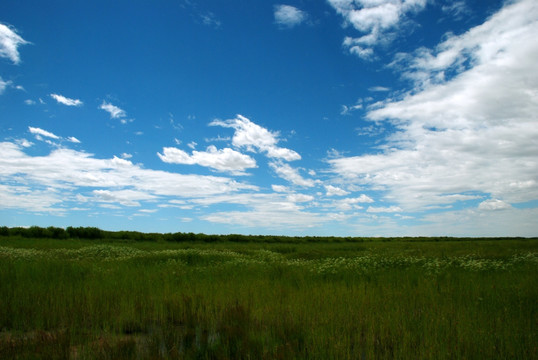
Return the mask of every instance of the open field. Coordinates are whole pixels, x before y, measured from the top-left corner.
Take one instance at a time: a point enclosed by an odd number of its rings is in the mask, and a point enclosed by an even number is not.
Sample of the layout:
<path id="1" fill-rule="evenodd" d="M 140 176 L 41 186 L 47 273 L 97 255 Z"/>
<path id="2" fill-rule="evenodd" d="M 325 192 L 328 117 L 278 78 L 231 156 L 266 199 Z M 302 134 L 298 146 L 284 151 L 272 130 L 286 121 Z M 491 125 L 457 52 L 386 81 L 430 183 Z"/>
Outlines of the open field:
<path id="1" fill-rule="evenodd" d="M 254 241 L 182 241 L 138 241 L 102 238 L 97 240 L 30 238 L 18 236 L 0 236 L 0 358 L 32 359 L 36 358 L 107 359 L 129 358 L 264 359 L 534 359 L 538 358 L 538 239 L 493 239 L 487 240 L 423 239 L 302 241 L 289 239 L 278 242 Z"/>

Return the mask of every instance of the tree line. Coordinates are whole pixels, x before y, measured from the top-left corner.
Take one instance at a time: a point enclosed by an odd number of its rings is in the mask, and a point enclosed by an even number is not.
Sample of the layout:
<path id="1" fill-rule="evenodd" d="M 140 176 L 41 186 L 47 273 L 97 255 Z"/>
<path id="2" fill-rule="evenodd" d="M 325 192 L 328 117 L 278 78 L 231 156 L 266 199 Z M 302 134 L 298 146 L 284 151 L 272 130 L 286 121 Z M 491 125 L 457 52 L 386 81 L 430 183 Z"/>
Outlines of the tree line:
<path id="1" fill-rule="evenodd" d="M 436 237 L 364 237 L 306 236 L 260 235 L 223 234 L 185 233 L 181 232 L 171 233 L 147 233 L 135 231 L 108 231 L 93 227 L 71 227 L 63 228 L 50 226 L 45 228 L 37 226 L 25 227 L 13 227 L 1 226 L 0 231 L 0 236 L 42 239 L 71 239 L 104 240 L 143 241 L 196 242 L 235 242 L 288 243 L 329 242 L 333 243 L 344 242 L 387 241 L 445 241 L 511 239 L 521 239 L 521 237 L 507 238 L 508 237 L 498 238 Z"/>

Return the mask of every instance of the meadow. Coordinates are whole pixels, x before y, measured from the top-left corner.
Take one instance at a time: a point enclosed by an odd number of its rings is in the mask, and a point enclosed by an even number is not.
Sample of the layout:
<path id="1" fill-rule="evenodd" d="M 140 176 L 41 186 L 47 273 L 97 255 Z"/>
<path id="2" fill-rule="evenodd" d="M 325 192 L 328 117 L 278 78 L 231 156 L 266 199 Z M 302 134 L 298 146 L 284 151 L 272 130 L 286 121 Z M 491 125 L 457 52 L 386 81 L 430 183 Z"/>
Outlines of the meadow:
<path id="1" fill-rule="evenodd" d="M 111 238 L 88 239 L 68 238 L 35 238 L 9 235 L 0 237 L 0 359 L 396 359 L 538 359 L 538 239 L 347 239 L 330 238 L 307 241 L 291 238 L 272 241 L 262 239 L 230 241 L 154 241 Z"/>

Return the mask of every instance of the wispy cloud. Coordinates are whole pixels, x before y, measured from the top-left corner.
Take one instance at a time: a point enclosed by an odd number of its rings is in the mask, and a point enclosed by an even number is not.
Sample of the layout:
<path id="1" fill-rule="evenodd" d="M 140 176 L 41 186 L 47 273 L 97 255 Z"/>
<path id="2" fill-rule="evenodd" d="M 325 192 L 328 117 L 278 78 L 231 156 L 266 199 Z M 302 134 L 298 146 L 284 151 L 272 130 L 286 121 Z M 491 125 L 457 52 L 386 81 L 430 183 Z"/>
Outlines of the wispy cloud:
<path id="1" fill-rule="evenodd" d="M 349 115 L 355 111 L 363 108 L 363 105 L 359 103 L 360 104 L 350 105 L 342 105 L 342 108 L 340 112 L 341 115 Z"/>
<path id="2" fill-rule="evenodd" d="M 350 53 L 354 54 L 364 59 L 370 59 L 374 57 L 374 47 L 380 44 L 387 44 L 395 37 L 400 23 L 406 18 L 407 14 L 411 14 L 419 12 L 425 8 L 428 0 L 379 0 L 375 1 L 369 0 L 328 0 L 329 4 L 344 18 L 345 26 L 351 26 L 363 35 L 359 37 L 346 37 L 343 43 Z"/>
<path id="3" fill-rule="evenodd" d="M 469 8 L 466 4 L 465 1 L 461 0 L 462 1 L 455 1 L 448 4 L 446 4 L 441 7 L 442 11 L 452 16 L 456 19 L 460 19 L 465 15 L 469 14 L 471 12 Z"/>
<path id="4" fill-rule="evenodd" d="M 74 106 L 78 107 L 83 105 L 82 101 L 78 99 L 74 99 L 68 98 L 62 95 L 53 93 L 49 95 L 59 103 L 68 106 Z"/>
<path id="5" fill-rule="evenodd" d="M 307 179 L 300 175 L 299 170 L 290 166 L 289 164 L 279 161 L 276 162 L 270 162 L 269 165 L 275 172 L 278 176 L 290 182 L 295 185 L 303 187 L 311 187 L 315 186 L 316 182 L 311 179 Z"/>
<path id="6" fill-rule="evenodd" d="M 105 101 L 103 101 L 103 102 L 99 107 L 99 109 L 101 109 L 109 113 L 112 119 L 113 118 L 114 119 L 126 117 L 126 112 L 122 109 L 112 104 Z"/>
<path id="7" fill-rule="evenodd" d="M 30 132 L 30 133 L 54 139 L 58 139 L 60 138 L 56 135 L 48 131 L 42 129 L 40 128 L 30 127 L 28 128 Z"/>
<path id="8" fill-rule="evenodd" d="M 390 88 L 381 86 L 373 86 L 375 87 L 370 87 L 368 90 L 372 92 L 386 92 L 390 91 Z"/>
<path id="9" fill-rule="evenodd" d="M 291 28 L 296 26 L 300 24 L 305 21 L 308 17 L 307 13 L 293 6 L 287 5 L 274 5 L 274 13 L 275 23 L 281 27 L 286 28 Z"/>
<path id="10" fill-rule="evenodd" d="M 20 64 L 20 56 L 18 51 L 18 47 L 22 45 L 29 44 L 29 42 L 25 40 L 18 34 L 14 28 L 1 23 L 0 24 L 0 57 L 6 58 L 10 60 L 15 64 Z"/>
<path id="11" fill-rule="evenodd" d="M 481 208 L 486 209 L 538 198 L 538 163 L 535 158 L 538 151 L 536 117 L 538 110 L 538 74 L 536 70 L 538 21 L 538 6 L 534 0 L 525 0 L 515 3 L 510 3 L 481 25 L 475 27 L 460 36 L 452 35 L 432 50 L 423 48 L 412 54 L 408 54 L 402 68 L 407 76 L 416 78 L 415 88 L 398 99 L 388 99 L 370 108 L 367 118 L 373 121 L 390 123 L 397 131 L 386 138 L 385 152 L 378 154 L 336 158 L 328 160 L 334 172 L 350 183 L 385 191 L 387 200 L 406 210 L 417 210 L 469 200 L 460 196 L 479 195 L 490 200 L 482 203 Z M 457 73 L 449 77 L 444 74 L 449 71 Z"/>
<path id="12" fill-rule="evenodd" d="M 0 76 L 0 95 L 4 93 L 5 89 L 10 85 L 11 85 L 11 82 L 9 81 L 4 81 Z"/>
<path id="13" fill-rule="evenodd" d="M 213 27 L 217 29 L 222 25 L 221 21 L 217 18 L 215 14 L 211 12 L 205 12 L 207 13 L 203 13 L 199 14 L 201 20 L 203 24 L 209 26 Z"/>

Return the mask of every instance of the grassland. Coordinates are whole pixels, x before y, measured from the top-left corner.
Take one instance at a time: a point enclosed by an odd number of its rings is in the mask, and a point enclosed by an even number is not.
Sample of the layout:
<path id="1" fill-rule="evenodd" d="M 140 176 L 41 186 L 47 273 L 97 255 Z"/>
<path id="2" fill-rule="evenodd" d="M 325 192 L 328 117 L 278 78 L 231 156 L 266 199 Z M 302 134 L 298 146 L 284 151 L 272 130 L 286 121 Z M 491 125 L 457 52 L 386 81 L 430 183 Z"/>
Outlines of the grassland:
<path id="1" fill-rule="evenodd" d="M 38 358 L 83 359 L 379 359 L 538 359 L 538 239 L 440 240 L 417 239 L 348 241 L 335 239 L 331 241 L 231 242 L 188 242 L 55 239 L 36 239 L 0 235 L 0 358 L 34 359 Z"/>

